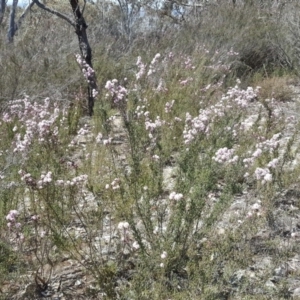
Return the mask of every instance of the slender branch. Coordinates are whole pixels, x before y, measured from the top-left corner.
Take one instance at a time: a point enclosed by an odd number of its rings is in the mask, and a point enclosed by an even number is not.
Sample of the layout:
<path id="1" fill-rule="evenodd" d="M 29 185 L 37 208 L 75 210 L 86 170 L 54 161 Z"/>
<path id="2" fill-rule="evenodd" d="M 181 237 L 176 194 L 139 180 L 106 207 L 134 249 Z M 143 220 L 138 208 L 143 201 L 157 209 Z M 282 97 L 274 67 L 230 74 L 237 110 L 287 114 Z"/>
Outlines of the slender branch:
<path id="1" fill-rule="evenodd" d="M 83 15 L 85 10 L 86 4 L 86 0 L 84 0 L 84 4 L 82 10 L 82 15 Z"/>
<path id="2" fill-rule="evenodd" d="M 68 22 L 68 23 L 74 27 L 76 26 L 75 22 L 74 22 L 67 16 L 55 10 L 50 8 L 39 2 L 39 0 L 33 0 L 33 4 L 34 2 L 39 8 L 43 9 L 48 12 L 57 16 L 62 19 L 63 19 Z"/>
<path id="3" fill-rule="evenodd" d="M 15 26 L 15 32 L 19 29 L 26 16 L 32 7 L 34 6 L 35 2 L 33 2 L 35 1 L 31 2 L 27 5 Z"/>

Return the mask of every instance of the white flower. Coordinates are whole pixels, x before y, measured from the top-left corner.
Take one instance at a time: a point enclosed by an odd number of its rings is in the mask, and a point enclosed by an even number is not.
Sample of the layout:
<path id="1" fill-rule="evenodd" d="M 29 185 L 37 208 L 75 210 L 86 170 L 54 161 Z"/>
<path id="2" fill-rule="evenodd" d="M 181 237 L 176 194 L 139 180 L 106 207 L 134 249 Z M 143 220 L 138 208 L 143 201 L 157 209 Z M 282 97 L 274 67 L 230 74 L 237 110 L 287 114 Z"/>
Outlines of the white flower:
<path id="1" fill-rule="evenodd" d="M 256 150 L 252 155 L 252 156 L 256 158 L 260 156 L 261 156 L 262 152 L 263 151 L 259 148 L 257 149 Z"/>
<path id="2" fill-rule="evenodd" d="M 174 192 L 171 192 L 169 196 L 169 199 L 172 200 L 178 201 L 182 199 L 183 198 L 183 194 Z"/>
<path id="3" fill-rule="evenodd" d="M 251 210 L 259 210 L 261 207 L 262 206 L 258 203 L 254 203 L 256 204 L 253 204 L 251 208 L 253 209 Z"/>
<path id="4" fill-rule="evenodd" d="M 264 176 L 264 181 L 269 182 L 273 181 L 272 180 L 272 174 L 269 173 Z"/>
<path id="5" fill-rule="evenodd" d="M 279 159 L 278 158 L 274 158 L 273 160 L 269 162 L 267 166 L 271 168 L 275 169 L 279 161 Z"/>
<path id="6" fill-rule="evenodd" d="M 118 229 L 120 230 L 124 230 L 129 228 L 129 223 L 125 221 L 124 222 L 120 222 L 118 225 Z"/>
<path id="7" fill-rule="evenodd" d="M 136 250 L 138 250 L 140 247 L 137 241 L 134 241 L 132 245 L 132 248 Z"/>
<path id="8" fill-rule="evenodd" d="M 161 255 L 161 259 L 165 259 L 167 256 L 167 252 L 165 251 L 163 251 Z"/>
<path id="9" fill-rule="evenodd" d="M 172 200 L 173 200 L 176 194 L 176 192 L 171 192 L 169 196 L 169 199 Z"/>
<path id="10" fill-rule="evenodd" d="M 183 197 L 184 196 L 180 193 L 181 194 L 177 194 L 174 196 L 174 200 L 178 201 L 182 199 Z"/>
<path id="11" fill-rule="evenodd" d="M 159 161 L 160 157 L 157 155 L 153 155 L 152 158 L 154 161 Z"/>

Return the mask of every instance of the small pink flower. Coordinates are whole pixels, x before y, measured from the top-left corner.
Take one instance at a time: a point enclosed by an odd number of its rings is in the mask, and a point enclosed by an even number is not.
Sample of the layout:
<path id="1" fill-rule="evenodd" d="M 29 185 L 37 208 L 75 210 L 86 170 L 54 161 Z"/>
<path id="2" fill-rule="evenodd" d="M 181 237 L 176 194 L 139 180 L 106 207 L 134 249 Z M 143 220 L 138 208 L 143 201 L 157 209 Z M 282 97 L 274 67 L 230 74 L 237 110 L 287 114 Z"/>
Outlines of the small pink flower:
<path id="1" fill-rule="evenodd" d="M 17 210 L 10 210 L 9 214 L 6 216 L 6 220 L 8 221 L 15 222 L 17 217 L 18 217 L 19 214 Z"/>

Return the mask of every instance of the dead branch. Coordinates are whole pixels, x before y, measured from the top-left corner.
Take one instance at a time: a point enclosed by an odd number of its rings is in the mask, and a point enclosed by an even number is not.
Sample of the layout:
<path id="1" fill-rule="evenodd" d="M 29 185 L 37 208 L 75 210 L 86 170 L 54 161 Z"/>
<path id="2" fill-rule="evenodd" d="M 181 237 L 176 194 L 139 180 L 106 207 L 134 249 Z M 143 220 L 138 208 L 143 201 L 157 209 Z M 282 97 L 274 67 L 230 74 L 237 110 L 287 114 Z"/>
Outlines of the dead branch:
<path id="1" fill-rule="evenodd" d="M 60 12 L 50 8 L 40 2 L 38 1 L 40 0 L 33 0 L 33 4 L 34 3 L 40 8 L 52 14 L 53 14 L 66 21 L 71 25 L 74 27 L 77 25 L 67 16 L 61 13 Z"/>

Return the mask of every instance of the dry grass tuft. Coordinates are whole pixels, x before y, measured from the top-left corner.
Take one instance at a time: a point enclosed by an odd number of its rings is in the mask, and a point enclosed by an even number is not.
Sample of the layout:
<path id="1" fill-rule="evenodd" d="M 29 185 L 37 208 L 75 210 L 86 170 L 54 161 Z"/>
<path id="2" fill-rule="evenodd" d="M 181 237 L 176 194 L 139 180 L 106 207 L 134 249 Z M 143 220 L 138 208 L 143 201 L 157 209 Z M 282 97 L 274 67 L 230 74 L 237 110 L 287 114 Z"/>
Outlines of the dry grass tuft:
<path id="1" fill-rule="evenodd" d="M 283 77 L 276 77 L 266 78 L 257 83 L 261 88 L 260 92 L 260 96 L 264 99 L 271 99 L 273 98 L 281 102 L 286 102 L 291 101 L 293 96 L 293 92 L 291 88 L 289 86 L 290 78 L 289 76 L 285 76 Z"/>

